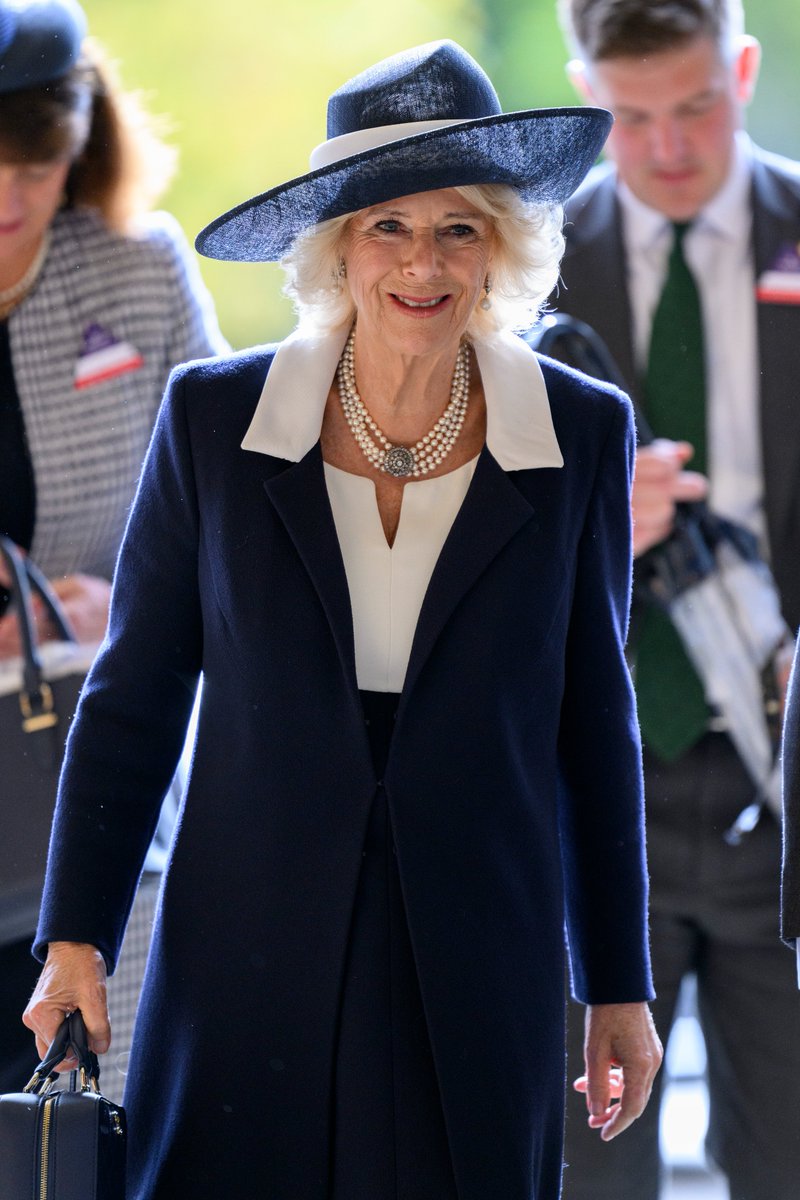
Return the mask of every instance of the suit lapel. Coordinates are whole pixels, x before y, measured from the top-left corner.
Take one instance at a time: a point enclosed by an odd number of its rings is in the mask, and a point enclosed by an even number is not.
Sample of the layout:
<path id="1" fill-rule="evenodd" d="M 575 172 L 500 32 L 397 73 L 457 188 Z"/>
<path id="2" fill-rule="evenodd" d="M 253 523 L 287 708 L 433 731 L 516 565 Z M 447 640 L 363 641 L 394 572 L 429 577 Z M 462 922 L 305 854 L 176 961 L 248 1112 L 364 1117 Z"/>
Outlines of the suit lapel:
<path id="1" fill-rule="evenodd" d="M 626 259 L 619 206 L 616 196 L 613 173 L 606 172 L 584 198 L 579 194 L 568 207 L 565 229 L 566 251 L 562 273 L 565 283 L 557 298 L 557 307 L 586 321 L 602 337 L 616 362 L 633 399 L 638 400 L 638 374 L 635 366 L 631 331 L 633 327 L 626 277 Z M 578 226 L 570 225 L 570 216 L 580 221 Z"/>
<path id="2" fill-rule="evenodd" d="M 404 703 L 410 693 L 438 638 L 454 609 L 506 544 L 533 515 L 533 509 L 499 466 L 489 450 L 483 447 L 469 489 L 440 554 L 423 602 L 413 642 L 403 692 Z"/>
<path id="3" fill-rule="evenodd" d="M 781 561 L 786 557 L 787 541 L 794 536 L 798 473 L 797 464 L 800 457 L 800 431 L 793 415 L 797 410 L 797 377 L 796 349 L 800 331 L 800 306 L 758 302 L 757 317 L 761 389 L 760 406 L 766 507 L 771 543 L 778 573 L 784 569 Z M 757 155 L 753 165 L 753 236 L 756 279 L 773 264 L 782 245 L 787 242 L 794 244 L 798 240 L 797 195 L 789 194 L 779 179 Z"/>
<path id="4" fill-rule="evenodd" d="M 302 459 L 265 482 L 265 490 L 282 521 L 313 583 L 329 622 L 348 684 L 353 692 L 357 691 L 352 615 L 346 576 L 326 487 L 320 446 L 318 442 Z"/>

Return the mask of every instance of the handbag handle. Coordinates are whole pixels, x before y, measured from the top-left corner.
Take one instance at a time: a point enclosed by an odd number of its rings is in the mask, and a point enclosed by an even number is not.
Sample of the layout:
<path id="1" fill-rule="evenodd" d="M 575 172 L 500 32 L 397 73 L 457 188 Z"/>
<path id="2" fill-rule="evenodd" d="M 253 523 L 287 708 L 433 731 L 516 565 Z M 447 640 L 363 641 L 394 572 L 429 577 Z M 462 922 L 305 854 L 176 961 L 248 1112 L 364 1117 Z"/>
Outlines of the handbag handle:
<path id="1" fill-rule="evenodd" d="M 16 609 L 21 639 L 23 666 L 23 691 L 20 697 L 24 720 L 23 726 L 30 733 L 52 724 L 52 696 L 48 685 L 43 677 L 43 669 L 39 653 L 31 595 L 32 591 L 39 595 L 60 637 L 66 641 L 77 642 L 77 638 L 55 594 L 39 569 L 25 557 L 8 537 L 0 534 L 0 553 L 10 575 L 10 593 Z"/>
<path id="2" fill-rule="evenodd" d="M 90 1080 L 96 1091 L 100 1073 L 97 1056 L 89 1047 L 85 1025 L 80 1010 L 77 1009 L 65 1016 L 33 1077 L 23 1089 L 24 1093 L 37 1094 L 55 1081 L 58 1075 L 55 1069 L 65 1057 L 69 1049 L 73 1051 L 78 1061 L 78 1068 L 84 1077 Z"/>

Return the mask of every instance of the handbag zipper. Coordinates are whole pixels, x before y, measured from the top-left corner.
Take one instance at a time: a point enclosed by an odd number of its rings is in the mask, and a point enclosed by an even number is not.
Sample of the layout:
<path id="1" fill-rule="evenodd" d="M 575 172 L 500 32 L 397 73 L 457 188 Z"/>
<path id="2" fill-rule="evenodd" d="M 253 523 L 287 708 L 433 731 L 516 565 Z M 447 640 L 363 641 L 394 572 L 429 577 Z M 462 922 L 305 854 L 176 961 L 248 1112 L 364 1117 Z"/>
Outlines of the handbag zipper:
<path id="1" fill-rule="evenodd" d="M 49 1176 L 49 1147 L 53 1110 L 57 1100 L 57 1095 L 45 1100 L 42 1107 L 42 1136 L 41 1147 L 39 1200 L 47 1200 Z"/>

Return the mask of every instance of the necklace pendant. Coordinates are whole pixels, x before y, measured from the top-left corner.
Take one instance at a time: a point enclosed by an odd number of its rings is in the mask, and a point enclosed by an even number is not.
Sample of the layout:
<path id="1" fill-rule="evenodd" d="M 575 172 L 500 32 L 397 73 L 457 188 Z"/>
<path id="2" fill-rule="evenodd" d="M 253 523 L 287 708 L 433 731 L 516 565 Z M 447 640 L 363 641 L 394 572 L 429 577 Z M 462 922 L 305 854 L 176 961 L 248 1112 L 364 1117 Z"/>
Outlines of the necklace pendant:
<path id="1" fill-rule="evenodd" d="M 383 460 L 383 469 L 389 474 L 395 477 L 405 477 L 411 475 L 416 465 L 415 455 L 411 449 L 401 446 L 393 446 L 386 453 Z"/>
<path id="2" fill-rule="evenodd" d="M 399 445 L 392 445 L 371 417 L 356 389 L 354 359 L 355 321 L 340 358 L 336 376 L 341 406 L 344 418 L 359 447 L 372 466 L 396 478 L 406 478 L 413 475 L 422 476 L 437 468 L 452 450 L 464 423 L 469 399 L 469 350 L 465 341 L 460 344 L 451 383 L 449 403 L 431 430 L 411 448 Z"/>

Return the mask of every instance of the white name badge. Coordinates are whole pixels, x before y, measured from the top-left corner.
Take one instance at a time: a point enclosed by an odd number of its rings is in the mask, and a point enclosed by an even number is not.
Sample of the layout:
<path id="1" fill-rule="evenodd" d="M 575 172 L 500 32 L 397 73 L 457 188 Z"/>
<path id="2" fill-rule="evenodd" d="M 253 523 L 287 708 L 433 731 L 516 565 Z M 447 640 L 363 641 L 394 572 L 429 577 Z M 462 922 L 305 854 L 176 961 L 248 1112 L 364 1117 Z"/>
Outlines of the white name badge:
<path id="1" fill-rule="evenodd" d="M 94 385 L 131 371 L 139 369 L 144 361 L 138 349 L 129 342 L 117 340 L 111 332 L 97 323 L 93 323 L 83 332 L 81 350 L 75 369 L 74 388 L 79 389 Z"/>
<path id="2" fill-rule="evenodd" d="M 756 284 L 756 299 L 763 303 L 800 305 L 800 243 L 784 243 L 770 268 L 763 272 Z"/>

